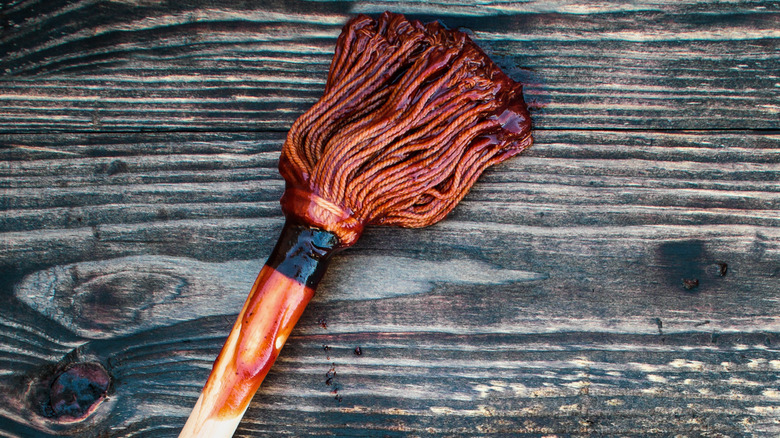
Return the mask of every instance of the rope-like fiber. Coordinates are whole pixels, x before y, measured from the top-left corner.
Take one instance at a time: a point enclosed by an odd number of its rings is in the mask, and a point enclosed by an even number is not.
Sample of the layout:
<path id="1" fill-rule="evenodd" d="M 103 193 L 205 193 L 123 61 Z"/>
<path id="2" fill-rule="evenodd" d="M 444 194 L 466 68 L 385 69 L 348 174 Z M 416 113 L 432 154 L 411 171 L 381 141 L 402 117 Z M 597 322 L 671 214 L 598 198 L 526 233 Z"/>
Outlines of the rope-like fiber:
<path id="1" fill-rule="evenodd" d="M 361 14 L 348 22 L 339 38 L 323 97 L 293 124 L 283 148 L 280 169 L 290 188 L 309 191 L 315 198 L 338 206 L 362 225 L 386 224 L 407 227 L 423 227 L 441 220 L 464 196 L 485 169 L 519 153 L 531 145 L 530 120 L 522 95 L 522 88 L 499 69 L 464 33 L 446 29 L 437 22 L 425 24 L 408 20 L 402 15 L 385 13 L 376 20 Z"/>

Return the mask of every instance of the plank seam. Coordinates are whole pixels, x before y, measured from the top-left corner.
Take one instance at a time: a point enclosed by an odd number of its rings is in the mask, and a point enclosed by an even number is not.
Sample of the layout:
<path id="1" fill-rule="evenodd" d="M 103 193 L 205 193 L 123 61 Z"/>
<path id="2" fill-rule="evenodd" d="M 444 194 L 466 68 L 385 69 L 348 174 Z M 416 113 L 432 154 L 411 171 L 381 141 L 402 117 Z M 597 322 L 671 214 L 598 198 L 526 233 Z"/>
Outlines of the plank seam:
<path id="1" fill-rule="evenodd" d="M 56 129 L 50 130 L 0 130 L 0 135 L 90 135 L 123 134 L 129 135 L 144 134 L 206 134 L 210 133 L 219 134 L 240 134 L 287 133 L 288 129 L 265 128 L 261 129 L 224 129 L 216 128 L 214 129 L 173 129 L 169 130 L 163 129 L 149 130 L 145 129 L 133 130 L 60 130 Z M 570 127 L 557 128 L 549 127 L 535 127 L 531 132 L 581 132 L 648 133 L 683 133 L 687 134 L 728 133 L 744 133 L 766 135 L 780 135 L 780 129 L 768 128 L 742 128 L 738 127 L 728 128 L 689 129 L 669 128 L 643 128 L 639 127 L 617 128 L 584 127 L 580 128 Z M 0 148 L 5 148 L 5 145 L 0 145 Z"/>

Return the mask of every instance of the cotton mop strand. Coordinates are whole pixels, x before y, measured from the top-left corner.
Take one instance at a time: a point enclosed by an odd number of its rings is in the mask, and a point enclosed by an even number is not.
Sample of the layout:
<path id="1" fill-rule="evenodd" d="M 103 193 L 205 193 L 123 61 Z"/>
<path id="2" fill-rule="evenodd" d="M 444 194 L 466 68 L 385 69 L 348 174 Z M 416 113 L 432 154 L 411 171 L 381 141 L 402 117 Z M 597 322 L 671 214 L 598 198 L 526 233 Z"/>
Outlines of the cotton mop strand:
<path id="1" fill-rule="evenodd" d="M 462 32 L 447 29 L 437 22 L 425 24 L 386 12 L 376 20 L 361 14 L 347 23 L 338 39 L 323 97 L 293 123 L 283 147 L 279 167 L 287 185 L 281 203 L 286 222 L 279 241 L 259 275 L 218 358 L 180 437 L 231 437 L 250 402 L 317 287 L 332 254 L 355 243 L 366 225 L 394 225 L 404 227 L 425 227 L 442 219 L 463 197 L 485 169 L 515 155 L 531 145 L 530 121 L 520 85 L 509 78 Z"/>

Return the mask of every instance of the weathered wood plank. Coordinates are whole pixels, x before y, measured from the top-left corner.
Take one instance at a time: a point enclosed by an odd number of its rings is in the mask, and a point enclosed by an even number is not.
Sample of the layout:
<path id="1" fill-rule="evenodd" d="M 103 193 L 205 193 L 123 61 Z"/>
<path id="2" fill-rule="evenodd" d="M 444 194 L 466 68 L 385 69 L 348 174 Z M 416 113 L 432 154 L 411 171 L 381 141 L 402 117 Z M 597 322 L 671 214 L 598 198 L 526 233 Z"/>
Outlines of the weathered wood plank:
<path id="1" fill-rule="evenodd" d="M 356 247 L 339 256 L 239 430 L 239 436 L 454 436 L 520 436 L 592 434 L 633 436 L 700 435 L 772 435 L 780 433 L 780 324 L 777 279 L 780 262 L 780 136 L 750 132 L 692 132 L 538 131 L 536 145 L 524 155 L 488 172 L 448 220 L 427 230 L 370 229 Z M 177 436 L 248 287 L 283 224 L 277 202 L 283 184 L 275 169 L 282 133 L 82 134 L 3 135 L 0 174 L 2 287 L 0 313 L 0 430 L 9 436 Z M 25 388 L 40 388 L 67 363 L 98 363 L 114 378 L 111 394 L 85 423 L 61 424 L 42 415 L 40 394 L 25 395 Z M 699 281 L 697 288 L 685 289 L 685 279 Z"/>
<path id="2" fill-rule="evenodd" d="M 76 2 L 26 2 L 5 7 L 7 25 L 0 38 L 0 132 L 184 130 L 286 130 L 294 119 L 320 96 L 336 36 L 344 22 L 356 12 L 378 13 L 387 8 L 414 14 L 425 20 L 441 18 L 450 26 L 467 28 L 512 76 L 527 83 L 526 96 L 536 107 L 536 128 L 774 129 L 778 127 L 778 11 L 776 2 L 650 2 L 619 6 L 534 2 L 520 6 L 498 2 L 461 6 L 455 3 L 346 3 L 311 2 L 248 8 L 219 8 L 193 0 L 163 7 L 155 2 L 114 2 L 109 6 L 84 0 Z"/>
<path id="3" fill-rule="evenodd" d="M 516 159 L 488 173 L 454 214 L 452 218 L 549 227 L 563 225 L 696 225 L 719 224 L 777 226 L 780 192 L 780 136 L 737 132 L 626 133 L 616 132 L 539 132 L 536 145 L 520 159 Z M 163 225 L 169 222 L 218 219 L 249 220 L 254 218 L 279 216 L 278 200 L 284 185 L 275 168 L 283 134 L 145 134 L 116 137 L 112 135 L 22 135 L 1 137 L 0 184 L 5 190 L 0 199 L 5 214 L 0 218 L 0 228 L 8 232 L 24 232 L 52 228 L 73 230 L 122 224 Z"/>
<path id="4" fill-rule="evenodd" d="M 659 335 L 607 335 L 576 332 L 526 336 L 513 334 L 457 335 L 442 333 L 402 333 L 362 332 L 358 334 L 331 335 L 310 315 L 300 322 L 302 329 L 313 333 L 294 336 L 251 408 L 237 436 L 324 435 L 351 436 L 459 435 L 484 436 L 592 433 L 628 436 L 663 436 L 675 431 L 691 434 L 770 435 L 778 433 L 776 387 L 779 370 L 775 335 L 686 333 Z M 228 319 L 211 319 L 111 341 L 91 341 L 81 348 L 79 359 L 102 360 L 115 378 L 116 391 L 87 431 L 77 431 L 78 424 L 58 428 L 64 434 L 80 436 L 176 436 L 229 326 Z M 20 417 L 8 420 L 12 436 L 43 436 Z M 361 346 L 361 356 L 354 355 L 354 347 Z"/>

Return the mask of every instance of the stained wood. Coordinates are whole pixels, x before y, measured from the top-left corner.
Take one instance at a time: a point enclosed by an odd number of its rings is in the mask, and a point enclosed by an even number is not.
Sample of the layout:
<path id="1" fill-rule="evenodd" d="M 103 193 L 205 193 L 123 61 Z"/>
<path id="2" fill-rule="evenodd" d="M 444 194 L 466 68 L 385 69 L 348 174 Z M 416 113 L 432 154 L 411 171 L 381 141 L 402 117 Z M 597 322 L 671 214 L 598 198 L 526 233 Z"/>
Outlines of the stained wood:
<path id="1" fill-rule="evenodd" d="M 780 434 L 780 303 L 777 290 L 780 261 L 780 136 L 777 131 L 777 8 L 772 2 L 682 2 L 662 0 L 616 4 L 597 2 L 355 2 L 284 2 L 230 7 L 192 0 L 184 2 L 4 2 L 0 16 L 0 395 L 0 437 L 177 437 L 253 280 L 283 226 L 278 201 L 284 186 L 275 168 L 289 123 L 319 96 L 335 37 L 348 16 L 389 9 L 468 28 L 515 77 L 527 81 L 526 95 L 535 105 L 536 143 L 527 153 L 488 172 L 447 220 L 426 230 L 370 228 L 355 247 L 338 256 L 247 414 L 236 436 L 774 436 Z M 108 396 L 83 421 L 59 422 L 47 399 L 54 377 L 73 364 L 106 371 L 112 379 Z"/>

